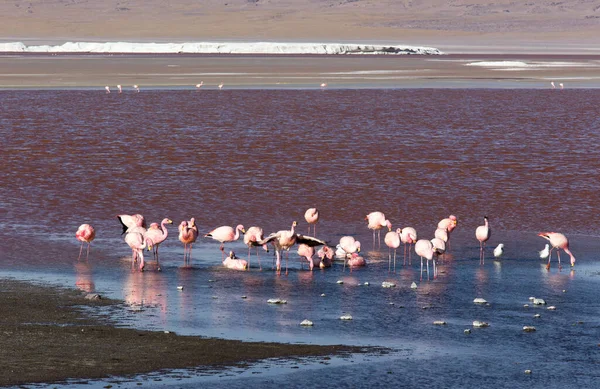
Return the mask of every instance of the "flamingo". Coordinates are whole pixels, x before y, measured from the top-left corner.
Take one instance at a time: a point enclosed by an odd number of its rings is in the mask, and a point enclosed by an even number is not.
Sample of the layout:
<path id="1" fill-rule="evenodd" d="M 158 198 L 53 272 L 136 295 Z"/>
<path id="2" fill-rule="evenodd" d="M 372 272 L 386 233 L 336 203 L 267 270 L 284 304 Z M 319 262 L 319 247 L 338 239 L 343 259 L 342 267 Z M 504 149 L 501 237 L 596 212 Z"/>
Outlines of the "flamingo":
<path id="1" fill-rule="evenodd" d="M 325 89 L 327 87 L 327 83 L 324 83 L 324 82 L 320 84 L 321 89 Z"/>
<path id="2" fill-rule="evenodd" d="M 161 270 L 159 262 L 158 249 L 160 243 L 164 242 L 168 236 L 168 231 L 165 224 L 172 224 L 172 219 L 164 218 L 159 227 L 159 223 L 152 223 L 149 228 L 146 232 L 145 236 L 148 241 L 152 242 L 153 252 L 154 257 L 156 261 L 157 267 L 159 271 Z"/>
<path id="3" fill-rule="evenodd" d="M 106 94 L 110 94 L 111 93 L 110 88 L 109 86 L 105 86 L 104 89 L 106 90 Z"/>
<path id="4" fill-rule="evenodd" d="M 441 220 L 438 224 L 437 228 L 445 229 L 450 233 L 456 228 L 457 224 L 457 217 L 453 215 L 448 216 L 450 217 Z"/>
<path id="5" fill-rule="evenodd" d="M 344 236 L 340 238 L 340 242 L 336 247 L 336 253 L 335 253 L 337 257 L 346 258 L 352 254 L 356 252 L 360 252 L 361 246 L 360 241 L 355 240 L 355 238 L 351 236 Z"/>
<path id="6" fill-rule="evenodd" d="M 117 85 L 117 89 L 118 89 L 120 95 L 122 92 L 122 86 L 121 85 Z"/>
<path id="7" fill-rule="evenodd" d="M 401 242 L 405 245 L 404 250 L 404 265 L 406 265 L 406 259 L 407 245 L 409 245 L 409 250 L 408 248 L 409 256 L 409 264 L 411 264 L 411 254 L 410 245 L 415 244 L 418 239 L 416 230 L 411 227 L 406 227 L 402 229 L 401 228 L 401 232 L 400 236 Z"/>
<path id="8" fill-rule="evenodd" d="M 134 85 L 132 86 L 135 91 L 137 92 L 135 93 L 139 93 L 140 91 L 139 87 L 138 85 Z"/>
<path id="9" fill-rule="evenodd" d="M 140 263 L 139 266 L 139 270 L 142 271 L 145 265 L 144 262 L 143 251 L 146 247 L 150 247 L 147 242 L 143 234 L 138 232 L 128 232 L 125 237 L 125 240 L 132 250 L 132 269 L 139 258 Z"/>
<path id="10" fill-rule="evenodd" d="M 366 266 L 366 262 L 364 258 L 363 257 L 358 255 L 359 254 L 355 252 L 350 255 L 347 261 L 351 272 L 354 267 L 359 267 Z"/>
<path id="11" fill-rule="evenodd" d="M 264 239 L 263 233 L 263 229 L 259 227 L 253 226 L 248 229 L 244 235 L 244 242 L 248 247 L 248 270 L 250 267 L 250 255 L 251 247 L 257 247 L 257 257 L 260 269 L 262 270 L 262 267 L 260 263 L 259 252 L 258 246 L 262 246 L 257 243 L 257 242 Z M 263 249 L 268 252 L 268 245 L 262 244 Z"/>
<path id="12" fill-rule="evenodd" d="M 560 270 L 562 267 L 560 261 L 560 248 L 569 255 L 570 259 L 571 267 L 573 267 L 576 260 L 574 256 L 569 249 L 569 242 L 565 235 L 561 233 L 553 232 L 542 232 L 537 235 L 539 236 L 549 241 L 549 242 L 552 247 L 549 251 L 548 258 L 548 263 L 546 267 L 548 269 L 550 268 L 551 254 L 552 250 L 556 249 L 558 258 L 559 268 Z"/>
<path id="13" fill-rule="evenodd" d="M 195 219 L 191 217 L 190 221 L 182 221 L 178 227 L 179 231 L 179 239 L 184 245 L 184 264 L 191 262 L 191 257 L 192 245 L 196 240 L 198 236 L 198 229 L 195 223 Z"/>
<path id="14" fill-rule="evenodd" d="M 131 232 L 136 227 L 140 227 L 145 229 L 147 226 L 144 218 L 141 214 L 129 215 L 121 214 L 123 215 L 116 215 L 123 228 L 122 236 L 127 232 Z M 141 232 L 140 230 L 136 232 Z"/>
<path id="15" fill-rule="evenodd" d="M 434 254 L 439 258 L 439 255 L 443 255 L 445 257 L 446 246 L 446 242 L 439 238 L 435 238 L 431 240 L 431 242 L 434 250 Z"/>
<path id="16" fill-rule="evenodd" d="M 238 224 L 235 229 L 230 226 L 222 226 L 215 229 L 203 236 L 208 237 L 220 242 L 221 243 L 220 248 L 224 258 L 224 243 L 236 241 L 239 237 L 239 232 L 245 233 L 244 225 Z"/>
<path id="17" fill-rule="evenodd" d="M 496 259 L 500 259 L 504 252 L 504 245 L 505 244 L 501 243 L 494 249 L 493 254 Z"/>
<path id="18" fill-rule="evenodd" d="M 203 86 L 203 81 L 199 82 L 201 83 L 195 85 L 196 88 L 199 89 Z"/>
<path id="19" fill-rule="evenodd" d="M 310 270 L 312 271 L 314 267 L 314 262 L 313 257 L 315 253 L 314 247 L 312 247 L 306 244 L 303 243 L 298 245 L 298 250 L 297 248 L 298 255 L 302 258 L 306 258 L 308 261 Z"/>
<path id="20" fill-rule="evenodd" d="M 556 88 L 554 82 L 553 81 L 550 83 L 553 90 L 554 89 Z"/>
<path id="21" fill-rule="evenodd" d="M 228 257 L 226 257 L 223 261 L 223 265 L 228 268 L 230 269 L 237 270 L 247 270 L 248 266 L 248 262 L 245 260 L 237 258 L 237 257 L 233 251 L 230 251 Z"/>
<path id="22" fill-rule="evenodd" d="M 308 233 L 310 236 L 310 226 L 312 223 L 313 227 L 313 236 L 316 237 L 316 223 L 318 222 L 319 218 L 319 213 L 318 209 L 314 208 L 309 208 L 305 213 L 304 218 L 305 216 L 305 219 L 309 225 L 308 229 Z"/>
<path id="23" fill-rule="evenodd" d="M 320 261 L 319 265 L 322 269 L 327 267 L 331 267 L 335 253 L 334 252 L 329 246 L 325 245 L 325 246 L 318 250 L 317 255 L 319 257 Z"/>
<path id="24" fill-rule="evenodd" d="M 81 256 L 84 243 L 87 243 L 87 251 L 86 260 L 89 256 L 90 243 L 94 240 L 95 236 L 95 229 L 91 225 L 87 224 L 83 224 L 79 226 L 75 236 L 78 240 L 82 242 L 80 247 L 80 251 L 78 259 L 79 260 Z"/>
<path id="25" fill-rule="evenodd" d="M 561 90 L 564 89 L 564 84 L 563 83 L 559 83 L 560 88 Z"/>
<path id="26" fill-rule="evenodd" d="M 225 85 L 221 82 L 218 86 L 218 87 L 220 91 L 223 87 Z"/>
<path id="27" fill-rule="evenodd" d="M 475 232 L 477 240 L 480 242 L 480 263 L 484 264 L 484 252 L 485 244 L 491 235 L 491 231 L 489 226 L 488 217 L 484 215 L 484 225 L 477 227 Z"/>
<path id="28" fill-rule="evenodd" d="M 312 247 L 322 245 L 326 245 L 326 242 L 313 237 L 305 236 L 296 233 L 295 228 L 298 222 L 294 221 L 290 230 L 282 230 L 271 234 L 263 240 L 256 242 L 261 245 L 272 242 L 276 250 L 276 268 L 277 272 L 280 272 L 281 266 L 281 254 L 284 249 L 286 252 L 286 274 L 288 274 L 287 264 L 289 255 L 289 249 L 296 243 L 300 244 L 304 243 Z"/>
<path id="29" fill-rule="evenodd" d="M 394 272 L 396 272 L 396 249 L 400 246 L 401 240 L 400 236 L 403 231 L 399 228 L 395 231 L 390 231 L 385 235 L 384 240 L 385 244 L 389 247 L 388 254 L 388 272 L 392 271 L 391 270 L 391 249 L 394 249 L 394 255 L 393 259 L 394 265 Z"/>
<path id="30" fill-rule="evenodd" d="M 390 232 L 392 226 L 389 220 L 387 220 L 382 212 L 370 212 L 365 218 L 368 222 L 368 228 L 373 230 L 373 246 L 375 246 L 375 232 L 378 231 L 379 241 L 379 247 L 381 240 L 380 235 L 380 231 L 382 227 L 387 227 Z"/>
<path id="31" fill-rule="evenodd" d="M 436 269 L 436 265 L 433 256 L 435 252 L 434 247 L 431 241 L 424 239 L 420 239 L 415 243 L 415 249 L 416 253 L 420 256 L 421 260 L 421 279 L 422 281 L 423 263 L 423 258 L 427 259 L 427 274 L 429 280 L 429 261 L 431 260 L 433 261 L 434 275 L 434 280 L 437 276 Z"/>

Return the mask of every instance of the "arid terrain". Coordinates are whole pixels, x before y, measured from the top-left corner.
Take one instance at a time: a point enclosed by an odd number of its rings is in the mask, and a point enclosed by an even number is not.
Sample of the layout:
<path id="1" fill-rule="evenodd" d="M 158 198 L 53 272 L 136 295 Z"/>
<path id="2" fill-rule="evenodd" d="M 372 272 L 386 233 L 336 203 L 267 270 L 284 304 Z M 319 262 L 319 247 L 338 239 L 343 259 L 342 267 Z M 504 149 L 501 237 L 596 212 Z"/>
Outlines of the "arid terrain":
<path id="1" fill-rule="evenodd" d="M 16 1 L 0 1 L 0 39 L 4 41 L 47 42 L 55 43 L 78 40 L 175 41 L 238 40 L 255 41 L 340 41 L 379 42 L 434 46 L 450 53 L 473 52 L 577 53 L 584 54 L 599 53 L 598 38 L 600 34 L 600 3 L 596 0 L 533 0 L 529 1 L 485 0 L 334 0 L 208 0 L 202 1 L 182 0 L 165 2 L 158 0 L 44 0 Z"/>

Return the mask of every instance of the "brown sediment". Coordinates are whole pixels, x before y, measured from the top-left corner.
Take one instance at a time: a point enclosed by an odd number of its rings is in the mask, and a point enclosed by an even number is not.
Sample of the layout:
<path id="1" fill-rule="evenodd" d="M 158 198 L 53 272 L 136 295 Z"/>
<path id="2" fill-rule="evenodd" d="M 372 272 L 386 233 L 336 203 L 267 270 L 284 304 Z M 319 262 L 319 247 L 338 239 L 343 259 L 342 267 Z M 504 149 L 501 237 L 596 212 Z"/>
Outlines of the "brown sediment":
<path id="1" fill-rule="evenodd" d="M 249 342 L 192 336 L 181 336 L 171 332 L 144 331 L 128 328 L 116 327 L 107 315 L 99 313 L 112 309 L 122 309 L 119 301 L 103 299 L 90 301 L 79 291 L 39 285 L 13 280 L 0 280 L 0 357 L 3 367 L 0 377 L 0 386 L 18 385 L 28 383 L 57 382 L 72 378 L 102 378 L 112 376 L 124 376 L 151 372 L 166 369 L 178 369 L 200 367 L 221 367 L 236 366 L 268 358 L 323 357 L 334 354 L 346 354 L 366 351 L 362 348 L 338 345 L 328 346 Z"/>

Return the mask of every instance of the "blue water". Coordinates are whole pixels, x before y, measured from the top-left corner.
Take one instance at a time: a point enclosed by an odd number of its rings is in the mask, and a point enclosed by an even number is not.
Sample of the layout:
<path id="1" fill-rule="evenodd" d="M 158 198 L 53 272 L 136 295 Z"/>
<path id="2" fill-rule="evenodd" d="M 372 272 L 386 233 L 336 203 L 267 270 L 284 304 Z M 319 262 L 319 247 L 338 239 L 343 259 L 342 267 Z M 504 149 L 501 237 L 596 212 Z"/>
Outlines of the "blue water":
<path id="1" fill-rule="evenodd" d="M 76 288 L 125 301 L 123 310 L 109 312 L 120 325 L 197 335 L 256 341 L 384 346 L 393 349 L 390 354 L 283 363 L 270 361 L 248 369 L 211 373 L 161 373 L 117 382 L 120 387 L 194 387 L 201 385 L 236 387 L 320 386 L 337 387 L 594 387 L 600 375 L 599 302 L 598 228 L 593 219 L 598 190 L 596 139 L 600 124 L 594 115 L 600 93 L 583 90 L 560 95 L 544 91 L 441 90 L 361 91 L 231 91 L 200 96 L 183 91 L 160 91 L 111 97 L 93 92 L 1 92 L 0 97 L 8 113 L 2 119 L 4 165 L 0 190 L 1 234 L 0 275 Z M 273 254 L 261 252 L 262 272 L 254 255 L 250 272 L 237 272 L 223 268 L 218 243 L 201 237 L 193 248 L 191 268 L 183 265 L 183 248 L 172 225 L 169 239 L 161 245 L 161 272 L 149 257 L 145 272 L 132 271 L 130 250 L 122 240 L 116 214 L 142 212 L 150 223 L 169 216 L 175 223 L 195 215 L 202 233 L 222 224 L 262 225 L 267 233 L 287 228 L 296 219 L 301 233 L 308 228 L 302 217 L 307 207 L 316 205 L 322 212 L 316 235 L 334 246 L 342 235 L 352 235 L 361 241 L 367 266 L 351 271 L 338 261 L 331 269 L 310 271 L 291 249 L 288 275 L 273 272 Z M 437 221 L 453 212 L 460 219 L 445 260 L 440 261 L 438 278 L 421 277 L 418 258 L 412 253 L 412 265 L 404 265 L 401 247 L 396 273 L 388 273 L 388 248 L 375 246 L 363 216 L 372 210 L 384 211 L 395 227 L 414 226 L 422 238 L 431 238 Z M 545 242 L 536 232 L 554 230 L 566 233 L 578 262 L 571 270 L 563 253 L 564 267 L 559 271 L 555 255 L 549 271 L 538 255 Z M 93 223 L 98 231 L 88 260 L 77 260 L 79 246 L 73 235 L 81 222 Z M 473 235 L 484 214 L 489 215 L 493 233 L 487 248 L 485 265 L 479 263 L 479 246 Z M 248 251 L 240 240 L 226 245 L 244 259 Z M 496 262 L 490 252 L 498 243 L 505 243 L 505 255 Z M 544 298 L 548 305 L 534 307 L 528 297 Z M 472 328 L 474 319 L 490 323 L 488 328 Z M 288 300 L 284 305 L 267 304 L 270 297 Z M 475 297 L 487 299 L 489 306 L 473 304 Z M 313 320 L 314 327 L 299 326 L 303 319 Z M 536 326 L 537 332 L 524 333 L 525 326 Z M 396 283 L 394 288 L 382 288 L 383 281 Z M 554 112 L 561 120 L 550 120 L 546 112 Z M 354 320 L 342 321 L 339 316 L 350 314 Z M 103 388 L 108 380 L 92 384 Z"/>

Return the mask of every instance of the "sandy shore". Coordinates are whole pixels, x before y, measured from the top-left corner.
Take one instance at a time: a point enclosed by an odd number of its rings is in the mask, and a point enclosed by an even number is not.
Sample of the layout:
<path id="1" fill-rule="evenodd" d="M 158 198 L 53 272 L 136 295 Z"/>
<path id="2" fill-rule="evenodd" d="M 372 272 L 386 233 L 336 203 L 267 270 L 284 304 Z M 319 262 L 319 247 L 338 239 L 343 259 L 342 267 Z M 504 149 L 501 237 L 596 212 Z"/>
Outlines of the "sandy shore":
<path id="1" fill-rule="evenodd" d="M 272 343 L 256 343 L 188 336 L 179 336 L 174 333 L 155 332 L 115 327 L 109 318 L 107 312 L 122 309 L 119 301 L 102 299 L 89 301 L 80 291 L 37 285 L 13 280 L 0 280 L 0 334 L 0 359 L 3 365 L 3 372 L 0 376 L 0 386 L 19 385 L 29 383 L 59 382 L 69 378 L 99 378 L 140 374 L 165 369 L 209 367 L 243 366 L 248 363 L 269 358 L 316 357 L 328 359 L 328 355 L 361 352 L 366 350 L 357 347 L 278 344 Z"/>

